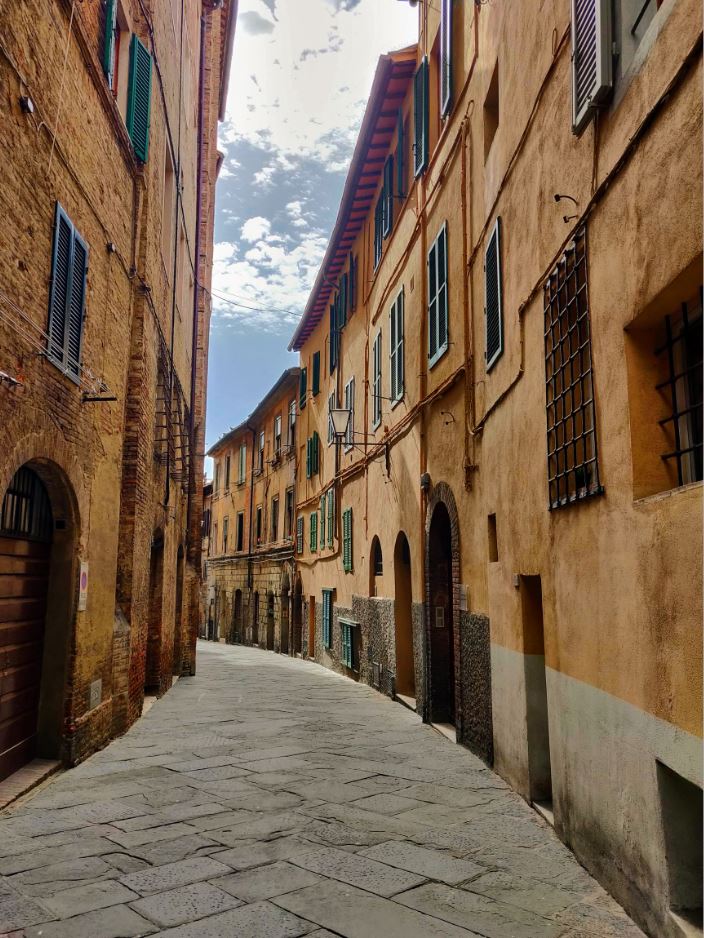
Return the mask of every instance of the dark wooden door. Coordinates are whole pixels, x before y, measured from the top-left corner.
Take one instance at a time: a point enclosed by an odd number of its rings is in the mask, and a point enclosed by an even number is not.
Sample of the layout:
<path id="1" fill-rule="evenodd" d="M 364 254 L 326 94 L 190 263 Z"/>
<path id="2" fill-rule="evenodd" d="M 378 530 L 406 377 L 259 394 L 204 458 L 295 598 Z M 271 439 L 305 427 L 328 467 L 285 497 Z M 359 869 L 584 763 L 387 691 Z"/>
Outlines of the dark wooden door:
<path id="1" fill-rule="evenodd" d="M 0 536 L 0 780 L 4 779 L 35 756 L 42 660 L 42 655 L 51 544 L 20 537 Z"/>

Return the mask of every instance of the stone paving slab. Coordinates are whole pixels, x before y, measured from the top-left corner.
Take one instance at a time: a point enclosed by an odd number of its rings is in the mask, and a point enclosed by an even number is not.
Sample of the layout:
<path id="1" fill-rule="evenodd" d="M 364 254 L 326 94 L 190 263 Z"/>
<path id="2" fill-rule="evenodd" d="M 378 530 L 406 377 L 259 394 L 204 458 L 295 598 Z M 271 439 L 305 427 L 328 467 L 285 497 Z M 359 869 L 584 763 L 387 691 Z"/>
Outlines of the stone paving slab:
<path id="1" fill-rule="evenodd" d="M 0 812 L 0 933 L 16 938 L 136 938 L 153 934 L 177 938 L 294 938 L 301 936 L 365 938 L 643 938 L 621 908 L 591 879 L 540 816 L 474 756 L 422 724 L 416 715 L 366 687 L 307 662 L 253 649 L 200 643 L 197 677 L 182 679 L 122 737 L 75 769 L 62 773 L 15 808 Z"/>

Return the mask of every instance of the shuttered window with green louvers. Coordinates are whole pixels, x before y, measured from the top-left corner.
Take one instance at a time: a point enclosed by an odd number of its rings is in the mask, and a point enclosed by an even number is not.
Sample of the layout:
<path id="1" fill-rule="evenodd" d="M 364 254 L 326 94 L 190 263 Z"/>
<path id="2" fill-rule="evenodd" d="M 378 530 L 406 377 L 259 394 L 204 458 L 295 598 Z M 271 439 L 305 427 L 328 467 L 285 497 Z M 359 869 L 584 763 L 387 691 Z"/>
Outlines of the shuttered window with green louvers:
<path id="1" fill-rule="evenodd" d="M 313 370 L 312 381 L 312 393 L 315 397 L 320 391 L 320 352 L 318 351 L 313 354 L 313 362 L 312 366 Z"/>
<path id="2" fill-rule="evenodd" d="M 296 539 L 296 549 L 298 554 L 303 554 L 304 548 L 304 519 L 302 515 L 297 518 Z"/>
<path id="3" fill-rule="evenodd" d="M 301 368 L 299 382 L 299 408 L 302 412 L 306 405 L 307 387 L 307 368 Z"/>
<path id="4" fill-rule="evenodd" d="M 327 494 L 327 524 L 328 544 L 329 548 L 333 546 L 334 539 L 335 517 L 335 491 L 332 487 Z"/>
<path id="5" fill-rule="evenodd" d="M 374 219 L 374 269 L 376 270 L 382 257 L 383 245 L 383 190 L 376 204 Z"/>
<path id="6" fill-rule="evenodd" d="M 348 276 L 346 272 L 340 279 L 340 288 L 338 300 L 339 301 L 338 314 L 338 326 L 339 330 L 342 330 L 346 324 L 347 320 L 348 300 Z"/>
<path id="7" fill-rule="evenodd" d="M 152 57 L 136 35 L 133 35 L 130 46 L 130 60 L 126 123 L 128 133 L 132 142 L 137 159 L 144 163 L 148 159 L 151 97 Z"/>
<path id="8" fill-rule="evenodd" d="M 356 258 L 352 252 L 350 252 L 349 259 L 349 306 L 350 314 L 356 310 L 357 300 L 357 262 Z"/>
<path id="9" fill-rule="evenodd" d="M 444 224 L 428 253 L 428 327 L 429 333 L 428 358 L 430 367 L 448 350 L 448 291 L 447 278 L 448 274 L 447 255 L 447 225 Z"/>
<path id="10" fill-rule="evenodd" d="M 425 169 L 428 161 L 428 133 L 429 125 L 428 102 L 428 59 L 424 57 L 415 73 L 414 80 L 414 174 L 417 178 Z"/>
<path id="11" fill-rule="evenodd" d="M 346 572 L 351 572 L 353 568 L 352 518 L 352 508 L 348 508 L 342 513 L 343 533 L 343 570 Z"/>
<path id="12" fill-rule="evenodd" d="M 102 63 L 108 86 L 112 89 L 114 78 L 114 68 L 116 39 L 117 17 L 117 0 L 106 0 L 105 9 L 105 23 L 103 53 L 103 59 Z"/>
<path id="13" fill-rule="evenodd" d="M 497 217 L 487 248 L 485 258 L 485 316 L 486 338 L 486 371 L 490 370 L 503 352 L 502 291 L 501 248 L 501 220 Z"/>
<path id="14" fill-rule="evenodd" d="M 314 430 L 311 440 L 311 470 L 313 475 L 317 474 L 319 470 L 320 438 L 318 432 Z"/>
<path id="15" fill-rule="evenodd" d="M 338 358 L 339 338 L 337 324 L 337 312 L 336 305 L 333 301 L 330 306 L 329 311 L 330 330 L 329 345 L 330 373 L 331 375 L 337 366 Z"/>
<path id="16" fill-rule="evenodd" d="M 323 605 L 323 612 L 322 617 L 323 623 L 323 642 L 326 649 L 330 649 L 332 645 L 332 598 L 333 590 L 329 589 L 322 589 Z"/>
<path id="17" fill-rule="evenodd" d="M 403 115 L 403 110 L 399 108 L 397 119 L 397 135 L 396 158 L 396 193 L 399 198 L 405 198 L 405 168 L 406 164 L 405 155 L 405 139 Z"/>
<path id="18" fill-rule="evenodd" d="M 386 158 L 383 177 L 384 181 L 382 197 L 383 199 L 383 235 L 385 239 L 391 232 L 393 224 L 394 175 L 393 171 L 394 165 L 394 159 L 391 155 Z"/>
<path id="19" fill-rule="evenodd" d="M 80 363 L 85 311 L 88 262 L 88 246 L 78 233 L 61 205 L 56 203 L 48 325 L 48 357 L 76 382 L 80 380 Z"/>
<path id="20" fill-rule="evenodd" d="M 313 511 L 310 516 L 309 524 L 310 552 L 317 552 L 318 538 L 318 518 L 317 511 Z"/>
<path id="21" fill-rule="evenodd" d="M 327 496 L 325 492 L 321 497 L 320 504 L 320 544 L 321 550 L 325 547 L 326 539 L 326 504 Z"/>

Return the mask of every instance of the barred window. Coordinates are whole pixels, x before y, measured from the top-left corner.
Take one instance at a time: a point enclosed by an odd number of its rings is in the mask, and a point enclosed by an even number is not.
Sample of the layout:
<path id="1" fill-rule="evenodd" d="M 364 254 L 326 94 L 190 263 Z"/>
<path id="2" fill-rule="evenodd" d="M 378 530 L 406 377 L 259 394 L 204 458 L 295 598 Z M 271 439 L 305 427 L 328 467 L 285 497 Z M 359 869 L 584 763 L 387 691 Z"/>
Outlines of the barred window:
<path id="1" fill-rule="evenodd" d="M 668 400 L 669 415 L 658 421 L 665 432 L 670 446 L 662 455 L 663 461 L 676 467 L 678 486 L 703 479 L 702 449 L 702 291 L 691 303 L 683 303 L 679 314 L 665 316 L 665 342 L 654 351 L 656 355 L 667 359 L 667 378 L 655 386 Z"/>
<path id="2" fill-rule="evenodd" d="M 588 298 L 586 230 L 581 228 L 546 281 L 544 288 L 544 328 L 546 375 L 547 445 L 549 507 L 553 510 L 604 491 L 599 477 Z"/>

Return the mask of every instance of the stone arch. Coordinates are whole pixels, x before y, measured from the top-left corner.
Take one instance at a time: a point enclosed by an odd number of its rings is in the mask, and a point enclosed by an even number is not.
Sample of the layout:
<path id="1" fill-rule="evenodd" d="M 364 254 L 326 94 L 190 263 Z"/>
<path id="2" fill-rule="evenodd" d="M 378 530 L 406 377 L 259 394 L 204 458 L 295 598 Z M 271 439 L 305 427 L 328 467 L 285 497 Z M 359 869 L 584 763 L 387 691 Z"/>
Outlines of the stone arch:
<path id="1" fill-rule="evenodd" d="M 370 544 L 369 559 L 369 596 L 373 597 L 378 595 L 378 579 L 383 576 L 383 553 L 379 537 L 375 534 Z"/>
<path id="2" fill-rule="evenodd" d="M 441 481 L 434 486 L 427 506 L 425 526 L 425 682 L 423 717 L 427 721 L 456 723 L 458 736 L 462 715 L 461 709 L 460 678 L 460 539 L 459 516 L 454 495 L 449 485 Z"/>
<path id="3" fill-rule="evenodd" d="M 410 545 L 405 532 L 400 530 L 395 541 L 393 560 L 394 574 L 394 614 L 396 694 L 405 697 L 416 699 L 415 658 L 413 636 L 412 605 L 412 575 Z"/>

